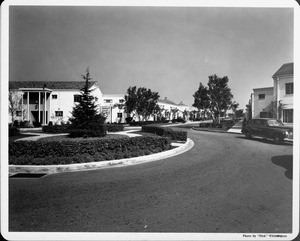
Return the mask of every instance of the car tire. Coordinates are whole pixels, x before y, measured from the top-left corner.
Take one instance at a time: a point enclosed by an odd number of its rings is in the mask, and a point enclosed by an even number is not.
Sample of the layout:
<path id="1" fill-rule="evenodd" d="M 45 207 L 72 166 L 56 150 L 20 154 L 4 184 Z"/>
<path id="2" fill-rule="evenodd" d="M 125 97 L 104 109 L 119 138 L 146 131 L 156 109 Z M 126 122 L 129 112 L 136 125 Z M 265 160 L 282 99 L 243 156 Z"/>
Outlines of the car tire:
<path id="1" fill-rule="evenodd" d="M 275 136 L 273 139 L 274 143 L 277 144 L 282 144 L 283 142 L 283 138 L 279 136 Z"/>
<path id="2" fill-rule="evenodd" d="M 252 136 L 249 131 L 247 131 L 245 132 L 245 136 L 247 139 L 251 139 L 252 137 Z"/>

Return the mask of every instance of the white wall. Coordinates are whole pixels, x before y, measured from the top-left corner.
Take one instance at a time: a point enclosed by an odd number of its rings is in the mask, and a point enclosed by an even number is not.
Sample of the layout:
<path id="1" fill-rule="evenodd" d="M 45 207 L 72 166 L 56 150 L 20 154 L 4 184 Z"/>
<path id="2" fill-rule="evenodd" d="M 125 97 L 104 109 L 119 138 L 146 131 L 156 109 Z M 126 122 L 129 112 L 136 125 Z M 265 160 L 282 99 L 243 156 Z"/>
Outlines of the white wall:
<path id="1" fill-rule="evenodd" d="M 125 121 L 126 116 L 125 115 L 124 108 L 120 108 L 115 105 L 120 104 L 120 105 L 124 104 L 124 95 L 122 94 L 103 94 L 102 98 L 102 102 L 100 103 L 101 107 L 101 112 L 105 114 L 107 118 L 105 122 L 116 123 L 122 122 L 123 124 Z M 119 112 L 122 116 L 121 118 L 117 117 Z"/>
<path id="2" fill-rule="evenodd" d="M 274 87 L 275 91 L 274 92 L 274 97 L 276 96 L 279 102 L 280 100 L 283 105 L 284 110 L 285 109 L 289 109 L 293 108 L 293 94 L 286 94 L 285 89 L 285 84 L 288 83 L 293 83 L 293 77 L 288 77 L 288 76 L 286 77 L 278 77 L 274 79 Z"/>
<path id="3" fill-rule="evenodd" d="M 254 93 L 253 94 L 253 100 L 252 98 L 253 107 L 252 112 L 253 110 L 252 118 L 259 118 L 260 116 L 260 112 L 268 111 L 268 108 L 273 100 L 273 87 L 268 87 L 270 88 L 265 88 L 253 89 Z M 263 99 L 259 99 L 259 95 L 261 94 L 265 94 L 265 98 Z"/>
<path id="4" fill-rule="evenodd" d="M 53 90 L 50 97 L 50 116 L 49 120 L 53 122 L 54 123 L 58 123 L 58 124 L 62 121 L 67 122 L 72 115 L 71 113 L 76 104 L 74 101 L 74 95 L 79 95 L 81 94 L 80 90 L 73 90 L 64 89 L 60 90 Z M 91 95 L 99 99 L 94 103 L 98 106 L 98 108 L 99 112 L 100 110 L 100 104 L 102 101 L 102 93 L 100 89 L 92 87 L 93 91 L 92 90 Z M 56 117 L 55 114 L 56 111 L 63 111 L 63 117 Z M 53 95 L 57 95 L 57 99 L 53 99 L 52 97 Z"/>

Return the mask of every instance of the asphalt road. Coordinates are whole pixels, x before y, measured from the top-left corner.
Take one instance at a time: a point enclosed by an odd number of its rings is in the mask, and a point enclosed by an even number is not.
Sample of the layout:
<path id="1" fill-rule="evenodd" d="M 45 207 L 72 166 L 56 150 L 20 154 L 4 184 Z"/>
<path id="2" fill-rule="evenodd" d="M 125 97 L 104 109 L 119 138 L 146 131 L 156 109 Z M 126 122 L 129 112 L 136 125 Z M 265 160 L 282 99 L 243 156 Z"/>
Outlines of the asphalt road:
<path id="1" fill-rule="evenodd" d="M 36 179 L 9 179 L 9 231 L 67 232 L 69 231 L 84 232 L 214 232 L 247 233 L 251 232 L 262 233 L 287 233 L 292 231 L 292 144 L 276 145 L 270 142 L 259 140 L 248 140 L 239 134 L 212 133 L 189 130 L 188 136 L 195 142 L 194 148 L 184 154 L 163 160 L 133 166 L 69 173 L 55 174 Z"/>

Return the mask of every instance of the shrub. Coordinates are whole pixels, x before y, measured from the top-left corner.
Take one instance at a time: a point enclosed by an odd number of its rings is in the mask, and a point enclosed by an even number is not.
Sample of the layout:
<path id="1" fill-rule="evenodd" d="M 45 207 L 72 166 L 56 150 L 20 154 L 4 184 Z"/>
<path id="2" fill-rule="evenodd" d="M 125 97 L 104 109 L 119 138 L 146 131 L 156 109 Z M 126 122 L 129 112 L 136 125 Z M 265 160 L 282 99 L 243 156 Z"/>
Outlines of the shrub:
<path id="1" fill-rule="evenodd" d="M 19 129 L 14 126 L 9 126 L 9 136 L 16 136 L 20 134 Z"/>
<path id="2" fill-rule="evenodd" d="M 33 128 L 34 126 L 28 121 L 24 121 L 24 127 L 27 128 Z"/>
<path id="3" fill-rule="evenodd" d="M 169 150 L 171 147 L 171 142 L 170 138 L 160 137 L 151 137 L 137 137 L 117 139 L 95 139 L 97 140 L 86 139 L 76 140 L 72 139 L 64 141 L 51 141 L 47 142 L 25 141 L 13 142 L 9 143 L 9 164 L 14 165 L 40 165 L 65 164 L 110 160 L 124 158 L 131 156 L 138 156 L 153 153 L 164 150 Z"/>
<path id="4" fill-rule="evenodd" d="M 200 127 L 204 128 L 211 127 L 211 123 L 200 123 L 199 126 Z"/>
<path id="5" fill-rule="evenodd" d="M 69 131 L 69 125 L 47 125 L 49 126 L 44 126 L 42 127 L 42 131 L 48 133 L 68 133 Z"/>
<path id="6" fill-rule="evenodd" d="M 19 121 L 18 120 L 14 120 L 13 125 L 14 127 L 18 127 L 19 125 Z"/>
<path id="7" fill-rule="evenodd" d="M 130 123 L 130 126 L 139 126 L 150 125 L 162 123 L 169 123 L 169 120 L 161 119 L 163 120 L 151 121 L 145 121 L 137 122 L 139 121 L 134 121 Z"/>
<path id="8" fill-rule="evenodd" d="M 169 137 L 173 140 L 180 141 L 186 141 L 187 139 L 187 132 L 185 131 L 177 131 L 170 128 L 157 126 L 153 125 L 148 125 L 146 126 L 142 126 L 142 131 L 146 132 L 153 133 L 160 136 Z"/>
<path id="9" fill-rule="evenodd" d="M 93 130 L 79 129 L 73 129 L 69 130 L 69 136 L 70 138 L 85 137 L 85 138 L 90 137 L 104 137 L 106 134 L 107 133 L 106 128 L 103 124 L 102 126 L 97 128 L 98 129 Z"/>
<path id="10" fill-rule="evenodd" d="M 172 120 L 172 123 L 180 122 L 181 123 L 185 123 L 186 122 L 182 117 L 178 117 L 178 118 Z"/>
<path id="11" fill-rule="evenodd" d="M 131 117 L 126 117 L 125 120 L 127 124 L 130 124 L 132 122 L 133 118 Z"/>
<path id="12" fill-rule="evenodd" d="M 122 131 L 124 130 L 124 126 L 121 124 L 106 124 L 105 126 L 107 131 L 110 132 L 117 132 Z"/>
<path id="13" fill-rule="evenodd" d="M 33 121 L 33 126 L 36 127 L 41 127 L 41 123 L 37 121 L 35 121 L 34 123 Z"/>
<path id="14" fill-rule="evenodd" d="M 53 126 L 53 122 L 51 121 L 49 121 L 48 126 Z"/>

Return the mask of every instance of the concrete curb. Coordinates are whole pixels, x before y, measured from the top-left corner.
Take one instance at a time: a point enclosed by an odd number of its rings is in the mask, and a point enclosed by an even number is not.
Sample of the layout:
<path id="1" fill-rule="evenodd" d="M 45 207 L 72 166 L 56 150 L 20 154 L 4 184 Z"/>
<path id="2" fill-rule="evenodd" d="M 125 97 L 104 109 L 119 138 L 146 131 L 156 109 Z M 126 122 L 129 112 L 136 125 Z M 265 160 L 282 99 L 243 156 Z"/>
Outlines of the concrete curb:
<path id="1" fill-rule="evenodd" d="M 150 155 L 124 159 L 105 161 L 86 163 L 75 164 L 63 165 L 9 165 L 9 174 L 24 173 L 43 173 L 48 174 L 77 171 L 90 170 L 102 169 L 106 168 L 119 167 L 138 164 L 155 161 L 175 156 L 183 153 L 189 150 L 194 146 L 194 142 L 188 138 L 186 143 L 182 144 L 177 143 L 173 145 L 178 147 L 170 150 Z"/>

